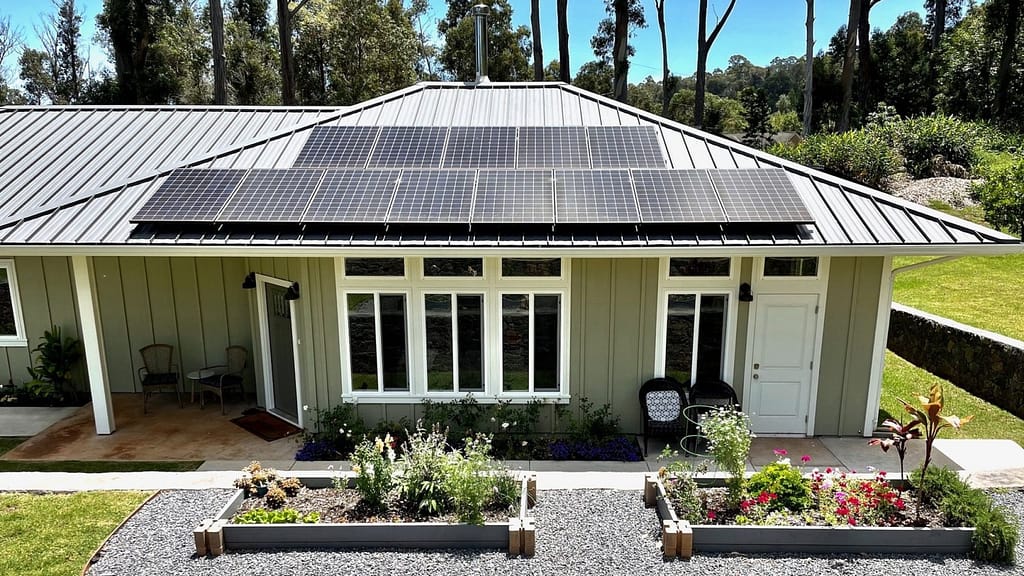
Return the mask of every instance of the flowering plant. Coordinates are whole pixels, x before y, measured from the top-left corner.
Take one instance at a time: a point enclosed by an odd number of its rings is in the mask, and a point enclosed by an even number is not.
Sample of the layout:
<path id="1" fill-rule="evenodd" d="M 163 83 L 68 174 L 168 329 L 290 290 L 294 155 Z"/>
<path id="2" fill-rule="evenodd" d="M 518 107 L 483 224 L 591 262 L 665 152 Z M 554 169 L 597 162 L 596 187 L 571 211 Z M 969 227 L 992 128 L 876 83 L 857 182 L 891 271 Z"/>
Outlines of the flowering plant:
<path id="1" fill-rule="evenodd" d="M 395 460 L 394 441 L 389 433 L 383 438 L 377 437 L 372 440 L 367 439 L 357 444 L 351 456 L 352 469 L 356 474 L 356 488 L 359 492 L 364 502 L 372 508 L 380 509 L 384 507 L 395 486 L 393 474 Z"/>
<path id="2" fill-rule="evenodd" d="M 826 522 L 832 525 L 864 525 L 879 526 L 893 523 L 899 513 L 905 509 L 905 503 L 888 482 L 884 471 L 879 471 L 873 479 L 849 477 L 846 473 L 827 468 L 824 473 L 816 469 L 811 473 L 811 491 L 817 502 L 819 511 Z"/>
<path id="3" fill-rule="evenodd" d="M 746 524 L 756 524 L 761 525 L 772 524 L 775 517 L 774 510 L 776 506 L 775 504 L 778 498 L 777 494 L 765 491 L 761 491 L 757 495 L 741 500 L 739 504 L 740 512 L 736 518 L 736 523 L 741 525 Z"/>
<path id="4" fill-rule="evenodd" d="M 749 429 L 749 419 L 747 415 L 730 407 L 719 407 L 709 413 L 699 424 L 701 432 L 708 440 L 709 453 L 716 463 L 731 476 L 727 482 L 729 490 L 729 499 L 735 506 L 742 498 L 744 473 L 753 435 Z"/>
<path id="5" fill-rule="evenodd" d="M 780 457 L 776 462 L 766 465 L 748 479 L 746 487 L 749 493 L 754 494 L 767 493 L 778 496 L 769 503 L 769 507 L 773 510 L 782 510 L 801 511 L 810 505 L 811 499 L 810 489 L 799 470 L 792 465 L 789 458 L 785 457 L 786 450 L 775 450 L 776 454 Z"/>

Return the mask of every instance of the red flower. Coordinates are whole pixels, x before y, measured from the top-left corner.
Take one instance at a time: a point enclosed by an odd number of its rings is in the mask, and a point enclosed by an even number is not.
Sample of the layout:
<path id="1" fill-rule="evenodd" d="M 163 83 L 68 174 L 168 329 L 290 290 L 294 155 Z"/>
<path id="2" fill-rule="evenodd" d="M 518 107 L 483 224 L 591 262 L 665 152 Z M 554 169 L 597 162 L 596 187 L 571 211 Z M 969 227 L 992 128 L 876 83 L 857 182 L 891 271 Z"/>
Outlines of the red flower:
<path id="1" fill-rule="evenodd" d="M 758 504 L 765 504 L 769 502 L 772 498 L 770 496 L 767 492 L 762 492 L 758 495 L 757 500 Z"/>
<path id="2" fill-rule="evenodd" d="M 751 500 L 743 500 L 740 504 L 740 506 L 743 512 L 747 512 L 754 502 Z"/>
<path id="3" fill-rule="evenodd" d="M 851 515 L 848 519 L 848 521 L 849 525 L 854 526 L 856 525 L 856 519 L 852 516 Z"/>
<path id="4" fill-rule="evenodd" d="M 899 498 L 895 500 L 895 505 L 898 510 L 904 510 L 905 508 L 905 503 L 901 498 L 900 500 Z"/>
<path id="5" fill-rule="evenodd" d="M 715 520 L 717 515 L 716 514 L 714 510 L 709 510 L 707 514 L 707 518 L 712 521 L 714 521 Z"/>
<path id="6" fill-rule="evenodd" d="M 832 473 L 832 469 L 831 467 L 827 467 L 825 471 L 826 474 L 830 474 Z"/>
<path id="7" fill-rule="evenodd" d="M 840 516 L 846 516 L 850 513 L 849 509 L 845 506 L 840 506 L 840 507 L 836 509 L 836 514 Z"/>
<path id="8" fill-rule="evenodd" d="M 801 456 L 801 461 L 804 463 L 811 461 L 811 457 L 810 456 L 805 454 L 806 455 Z"/>

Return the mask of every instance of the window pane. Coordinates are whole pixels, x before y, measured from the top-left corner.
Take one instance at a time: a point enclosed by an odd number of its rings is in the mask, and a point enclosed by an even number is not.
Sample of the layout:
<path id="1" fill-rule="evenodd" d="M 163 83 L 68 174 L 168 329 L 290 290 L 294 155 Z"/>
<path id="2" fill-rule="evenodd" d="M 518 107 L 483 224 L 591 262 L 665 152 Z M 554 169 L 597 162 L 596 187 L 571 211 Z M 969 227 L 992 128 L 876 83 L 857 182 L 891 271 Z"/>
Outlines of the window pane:
<path id="1" fill-rule="evenodd" d="M 764 271 L 764 276 L 781 276 L 798 277 L 817 276 L 818 270 L 818 257 L 768 257 L 765 258 Z"/>
<path id="2" fill-rule="evenodd" d="M 405 276 L 404 263 L 404 259 L 400 258 L 345 258 L 345 274 L 348 276 Z"/>
<path id="3" fill-rule="evenodd" d="M 669 276 L 699 276 L 728 277 L 730 274 L 730 258 L 671 258 Z"/>
<path id="4" fill-rule="evenodd" d="M 720 379 L 723 373 L 725 342 L 726 316 L 728 295 L 702 295 L 700 302 L 700 321 L 698 333 L 697 371 L 698 379 Z"/>
<path id="5" fill-rule="evenodd" d="M 454 391 L 453 354 L 451 306 L 451 296 L 447 294 L 429 294 L 424 296 L 425 306 L 427 379 L 428 391 Z"/>
<path id="6" fill-rule="evenodd" d="M 374 298 L 372 294 L 349 294 L 347 298 L 350 366 L 353 390 L 378 390 L 377 359 L 374 307 Z"/>
<path id="7" fill-rule="evenodd" d="M 502 345 L 503 391 L 529 391 L 529 352 L 530 348 L 529 335 L 529 294 L 504 294 L 502 298 Z"/>
<path id="8" fill-rule="evenodd" d="M 484 371 L 484 336 L 483 295 L 458 295 L 457 300 L 459 391 L 483 391 L 484 387 L 483 375 Z"/>
<path id="9" fill-rule="evenodd" d="M 0 269 L 0 335 L 7 336 L 16 336 L 17 334 L 12 295 L 8 270 L 5 266 Z"/>
<path id="10" fill-rule="evenodd" d="M 423 273 L 425 277 L 479 277 L 483 276 L 483 261 L 479 258 L 424 258 L 423 263 Z"/>
<path id="11" fill-rule="evenodd" d="M 560 295 L 535 295 L 534 300 L 535 307 L 534 316 L 534 391 L 559 391 L 559 356 L 560 334 L 559 318 L 560 314 Z"/>
<path id="12" fill-rule="evenodd" d="M 513 277 L 529 276 L 544 277 L 557 277 L 561 276 L 561 260 L 556 258 L 528 259 L 502 258 L 502 275 Z"/>
<path id="13" fill-rule="evenodd" d="M 383 295 L 379 295 L 381 319 L 381 353 L 383 373 L 383 387 L 384 391 L 408 390 L 407 358 L 406 319 L 406 301 L 404 295 Z"/>
<path id="14" fill-rule="evenodd" d="M 692 364 L 695 307 L 696 303 L 696 296 L 688 294 L 670 294 L 668 300 L 668 309 L 665 360 L 665 375 L 670 376 L 685 384 L 690 381 Z"/>

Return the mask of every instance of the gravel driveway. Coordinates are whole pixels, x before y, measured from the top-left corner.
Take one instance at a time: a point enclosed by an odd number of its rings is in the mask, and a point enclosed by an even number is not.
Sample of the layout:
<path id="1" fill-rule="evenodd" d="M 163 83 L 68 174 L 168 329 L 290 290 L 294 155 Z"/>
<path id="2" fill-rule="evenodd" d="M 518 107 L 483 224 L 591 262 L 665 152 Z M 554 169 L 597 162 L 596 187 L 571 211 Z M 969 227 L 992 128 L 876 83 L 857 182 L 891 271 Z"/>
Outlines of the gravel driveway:
<path id="1" fill-rule="evenodd" d="M 772 555 L 711 555 L 695 557 L 692 561 L 662 562 L 655 511 L 643 508 L 640 492 L 603 490 L 541 491 L 535 513 L 538 527 L 537 554 L 534 559 L 510 559 L 502 552 L 445 551 L 441 552 L 392 551 L 336 552 L 322 550 L 267 552 L 231 552 L 216 558 L 195 558 L 191 531 L 202 518 L 211 517 L 226 502 L 230 490 L 165 491 L 145 506 L 113 537 L 97 563 L 88 571 L 89 576 L 189 574 L 219 576 L 242 574 L 262 575 L 407 574 L 454 575 L 477 574 L 677 574 L 803 576 L 822 574 L 859 575 L 863 574 L 1000 575 L 1024 573 L 1023 569 L 978 564 L 965 558 L 833 556 L 807 557 Z M 1024 518 L 1024 490 L 995 494 L 997 502 Z M 1024 546 L 1018 545 L 1017 557 L 1024 559 Z"/>

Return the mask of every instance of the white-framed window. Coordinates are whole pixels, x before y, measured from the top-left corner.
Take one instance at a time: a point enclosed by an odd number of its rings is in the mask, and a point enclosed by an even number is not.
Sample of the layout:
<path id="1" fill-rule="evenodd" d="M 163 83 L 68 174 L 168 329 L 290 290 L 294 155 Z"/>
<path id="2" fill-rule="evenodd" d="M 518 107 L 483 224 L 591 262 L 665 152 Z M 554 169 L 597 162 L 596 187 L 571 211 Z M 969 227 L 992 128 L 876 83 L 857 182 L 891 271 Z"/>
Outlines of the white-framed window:
<path id="1" fill-rule="evenodd" d="M 792 278 L 815 279 L 820 276 L 820 267 L 819 258 L 815 256 L 800 256 L 796 257 L 764 257 L 762 267 L 762 278 Z"/>
<path id="2" fill-rule="evenodd" d="M 343 394 L 389 401 L 461 397 L 470 392 L 479 399 L 548 397 L 561 400 L 568 398 L 568 260 L 563 258 L 525 258 L 416 256 L 380 263 L 373 260 L 391 260 L 395 258 L 336 258 L 343 357 Z"/>
<path id="3" fill-rule="evenodd" d="M 732 278 L 734 274 L 733 269 L 733 258 L 727 257 L 670 257 L 668 261 L 668 278 Z"/>
<path id="4" fill-rule="evenodd" d="M 8 347 L 27 346 L 28 342 L 25 332 L 15 268 L 14 259 L 0 259 L 0 347 Z"/>

